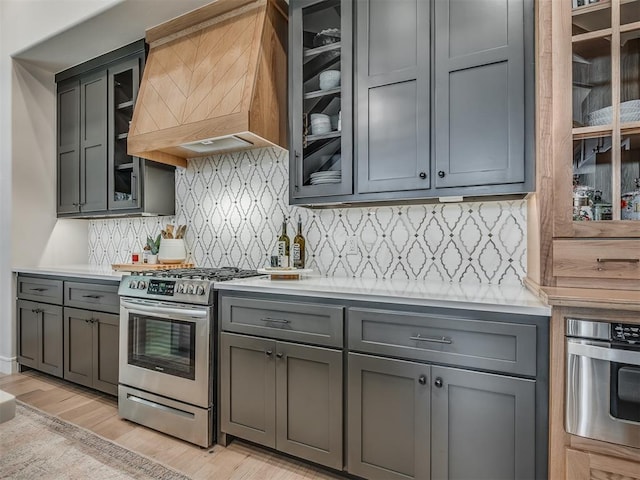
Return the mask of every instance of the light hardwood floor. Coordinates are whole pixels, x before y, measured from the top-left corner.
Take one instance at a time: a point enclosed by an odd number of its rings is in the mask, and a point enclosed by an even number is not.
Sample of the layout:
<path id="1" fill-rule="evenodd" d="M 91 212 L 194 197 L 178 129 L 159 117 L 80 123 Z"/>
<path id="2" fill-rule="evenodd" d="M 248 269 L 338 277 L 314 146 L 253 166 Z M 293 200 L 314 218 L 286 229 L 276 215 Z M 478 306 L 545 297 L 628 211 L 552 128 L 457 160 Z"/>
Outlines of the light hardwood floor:
<path id="1" fill-rule="evenodd" d="M 219 445 L 204 449 L 122 419 L 118 417 L 116 398 L 34 371 L 27 371 L 12 375 L 0 375 L 0 389 L 15 395 L 20 401 L 92 431 L 124 447 L 154 459 L 179 471 L 195 480 L 202 479 L 224 480 L 229 479 L 256 480 L 270 479 L 277 480 L 332 479 L 345 478 L 264 449 L 235 440 L 226 448 Z"/>

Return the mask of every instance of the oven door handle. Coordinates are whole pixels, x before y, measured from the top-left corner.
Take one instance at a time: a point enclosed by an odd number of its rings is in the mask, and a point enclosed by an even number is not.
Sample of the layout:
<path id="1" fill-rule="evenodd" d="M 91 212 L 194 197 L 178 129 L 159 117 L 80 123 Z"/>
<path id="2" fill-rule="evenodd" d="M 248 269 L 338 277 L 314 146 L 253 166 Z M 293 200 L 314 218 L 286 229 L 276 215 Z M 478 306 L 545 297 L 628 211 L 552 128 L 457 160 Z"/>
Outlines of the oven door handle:
<path id="1" fill-rule="evenodd" d="M 606 343 L 601 342 L 597 343 L 583 340 L 567 339 L 567 352 L 574 355 L 612 362 L 627 364 L 636 366 L 640 366 L 640 351 L 635 351 L 616 348 L 612 348 Z"/>
<path id="2" fill-rule="evenodd" d="M 150 306 L 129 302 L 125 300 L 121 300 L 121 306 L 126 309 L 129 313 L 133 313 L 141 315 L 148 315 L 162 318 L 180 320 L 200 320 L 208 317 L 209 313 L 206 309 L 199 309 L 189 310 L 160 306 Z"/>

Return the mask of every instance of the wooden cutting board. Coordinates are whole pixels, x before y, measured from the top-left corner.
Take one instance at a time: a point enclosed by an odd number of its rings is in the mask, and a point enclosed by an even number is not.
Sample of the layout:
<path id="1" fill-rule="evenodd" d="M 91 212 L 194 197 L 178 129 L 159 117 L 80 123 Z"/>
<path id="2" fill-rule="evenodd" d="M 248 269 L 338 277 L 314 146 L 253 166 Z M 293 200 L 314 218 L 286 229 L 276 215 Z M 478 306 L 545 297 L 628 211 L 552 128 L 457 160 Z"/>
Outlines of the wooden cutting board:
<path id="1" fill-rule="evenodd" d="M 115 271 L 120 271 L 137 272 L 159 270 L 183 268 L 195 268 L 193 263 L 165 264 L 160 263 L 156 264 L 151 264 L 139 263 L 137 264 L 112 264 L 112 269 Z"/>

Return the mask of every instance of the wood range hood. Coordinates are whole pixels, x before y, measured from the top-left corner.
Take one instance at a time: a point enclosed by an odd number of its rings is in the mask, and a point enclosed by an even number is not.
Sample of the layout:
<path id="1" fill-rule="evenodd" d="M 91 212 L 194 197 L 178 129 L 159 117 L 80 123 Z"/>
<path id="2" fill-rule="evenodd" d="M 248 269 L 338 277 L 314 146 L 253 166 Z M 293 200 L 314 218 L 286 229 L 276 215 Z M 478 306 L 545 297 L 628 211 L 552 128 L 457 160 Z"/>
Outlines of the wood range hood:
<path id="1" fill-rule="evenodd" d="M 150 47 L 127 139 L 127 154 L 186 168 L 187 159 L 264 146 L 287 146 L 287 31 L 288 25 L 287 4 L 282 0 L 218 0 L 146 31 L 146 40 Z"/>

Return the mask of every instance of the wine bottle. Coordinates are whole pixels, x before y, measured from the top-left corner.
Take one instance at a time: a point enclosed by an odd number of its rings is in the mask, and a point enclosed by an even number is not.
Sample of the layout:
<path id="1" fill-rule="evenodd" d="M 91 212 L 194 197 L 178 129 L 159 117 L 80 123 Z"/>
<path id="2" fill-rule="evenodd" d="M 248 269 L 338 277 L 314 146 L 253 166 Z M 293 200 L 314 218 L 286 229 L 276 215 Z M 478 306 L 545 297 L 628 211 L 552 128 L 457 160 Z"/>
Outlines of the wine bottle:
<path id="1" fill-rule="evenodd" d="M 290 267 L 289 266 L 290 244 L 290 240 L 287 234 L 287 229 L 286 218 L 282 225 L 282 232 L 277 242 L 277 246 L 279 262 L 279 267 L 284 268 Z"/>
<path id="2" fill-rule="evenodd" d="M 298 220 L 297 233 L 293 240 L 292 263 L 294 268 L 305 268 L 305 239 L 302 233 L 302 228 L 301 217 L 299 216 Z"/>

